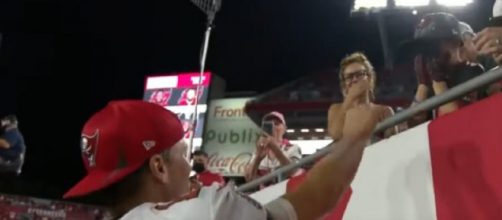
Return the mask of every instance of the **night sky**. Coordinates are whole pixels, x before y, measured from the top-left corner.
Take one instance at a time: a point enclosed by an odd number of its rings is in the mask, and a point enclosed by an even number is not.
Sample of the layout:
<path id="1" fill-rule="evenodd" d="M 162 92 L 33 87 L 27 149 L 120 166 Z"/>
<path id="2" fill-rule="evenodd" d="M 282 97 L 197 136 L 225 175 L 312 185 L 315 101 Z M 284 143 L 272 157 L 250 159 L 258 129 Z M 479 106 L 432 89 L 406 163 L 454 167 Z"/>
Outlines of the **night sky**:
<path id="1" fill-rule="evenodd" d="M 137 99 L 142 97 L 145 74 L 197 71 L 199 56 L 206 16 L 187 0 L 110 1 L 96 0 L 1 0 L 0 5 L 0 31 L 3 35 L 0 51 L 0 114 L 17 113 L 27 145 L 26 162 L 24 172 L 19 181 L 40 186 L 23 189 L 0 188 L 0 191 L 56 198 L 85 174 L 81 165 L 79 143 L 80 129 L 87 118 L 110 100 L 128 98 Z M 224 0 L 221 11 L 217 16 L 209 50 L 208 69 L 225 79 L 227 83 L 227 91 L 250 91 L 263 92 L 300 77 L 320 70 L 335 66 L 344 55 L 357 50 L 365 51 L 376 66 L 382 65 L 383 61 L 378 30 L 374 16 L 364 17 L 349 17 L 352 0 Z M 407 12 L 387 16 L 391 47 L 412 36 L 413 25 L 419 18 Z M 454 11 L 458 18 L 470 22 L 477 31 L 485 24 L 490 14 L 493 1 L 482 0 L 468 8 Z"/>

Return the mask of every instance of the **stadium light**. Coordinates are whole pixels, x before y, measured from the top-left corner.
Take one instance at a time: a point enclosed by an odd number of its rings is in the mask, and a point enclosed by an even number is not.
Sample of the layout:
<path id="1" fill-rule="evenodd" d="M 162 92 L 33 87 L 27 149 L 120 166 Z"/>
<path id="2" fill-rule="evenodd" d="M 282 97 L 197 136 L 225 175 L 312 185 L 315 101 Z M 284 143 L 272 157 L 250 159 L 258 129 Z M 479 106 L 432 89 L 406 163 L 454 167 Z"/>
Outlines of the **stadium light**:
<path id="1" fill-rule="evenodd" d="M 317 128 L 316 127 L 315 132 L 322 133 L 325 131 L 323 128 Z"/>
<path id="2" fill-rule="evenodd" d="M 437 3 L 441 5 L 448 6 L 453 6 L 451 7 L 460 6 L 465 6 L 473 2 L 473 0 L 436 0 Z"/>
<path id="3" fill-rule="evenodd" d="M 368 9 L 373 8 L 382 8 L 387 6 L 387 0 L 355 0 L 354 5 L 354 10 Z"/>
<path id="4" fill-rule="evenodd" d="M 360 11 L 364 9 L 372 9 L 376 8 L 379 9 L 388 7 L 387 0 L 355 0 L 354 3 L 354 8 L 353 6 L 354 11 Z M 396 7 L 419 7 L 426 6 L 430 5 L 432 0 L 392 0 Z M 473 0 L 435 0 L 436 3 L 440 5 L 452 7 L 465 6 L 473 2 Z"/>
<path id="5" fill-rule="evenodd" d="M 429 5 L 430 1 L 431 0 L 395 0 L 395 5 L 399 7 L 412 7 L 425 6 Z M 451 1 L 455 1 L 457 0 L 453 0 Z"/>

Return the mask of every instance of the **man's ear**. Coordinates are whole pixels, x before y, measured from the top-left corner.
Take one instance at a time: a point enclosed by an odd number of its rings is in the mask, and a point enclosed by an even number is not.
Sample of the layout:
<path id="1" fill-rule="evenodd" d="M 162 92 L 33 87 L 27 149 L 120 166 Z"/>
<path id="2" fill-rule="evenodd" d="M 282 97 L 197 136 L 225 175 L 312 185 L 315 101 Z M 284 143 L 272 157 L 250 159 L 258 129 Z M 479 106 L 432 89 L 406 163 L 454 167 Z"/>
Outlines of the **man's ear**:
<path id="1" fill-rule="evenodd" d="M 162 183 L 166 183 L 170 180 L 169 179 L 168 171 L 166 162 L 160 154 L 156 154 L 150 158 L 148 162 L 150 171 L 151 172 L 154 179 L 154 180 L 159 181 Z"/>

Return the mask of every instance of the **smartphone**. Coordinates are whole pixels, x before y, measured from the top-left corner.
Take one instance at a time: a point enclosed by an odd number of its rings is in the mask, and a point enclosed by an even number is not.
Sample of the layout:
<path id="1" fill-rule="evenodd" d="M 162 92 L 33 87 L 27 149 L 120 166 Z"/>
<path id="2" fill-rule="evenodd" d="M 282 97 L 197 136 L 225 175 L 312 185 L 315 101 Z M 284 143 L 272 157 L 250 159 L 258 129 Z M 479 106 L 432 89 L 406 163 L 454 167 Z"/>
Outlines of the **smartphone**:
<path id="1" fill-rule="evenodd" d="M 272 135 L 274 127 L 274 122 L 272 121 L 264 121 L 262 124 L 262 131 L 269 135 Z"/>

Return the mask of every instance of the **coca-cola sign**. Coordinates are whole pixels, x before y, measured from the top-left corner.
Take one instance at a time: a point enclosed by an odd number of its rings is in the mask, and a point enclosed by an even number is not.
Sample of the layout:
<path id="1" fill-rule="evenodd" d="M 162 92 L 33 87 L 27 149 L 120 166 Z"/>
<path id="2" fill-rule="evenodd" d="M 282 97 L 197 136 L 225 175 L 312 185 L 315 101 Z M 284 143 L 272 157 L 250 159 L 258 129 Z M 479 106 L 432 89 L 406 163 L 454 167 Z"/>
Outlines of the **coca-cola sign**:
<path id="1" fill-rule="evenodd" d="M 235 175 L 244 174 L 246 166 L 250 164 L 253 156 L 251 153 L 241 153 L 235 156 L 222 156 L 217 152 L 210 155 L 209 160 L 209 166 L 215 170 L 227 175 Z"/>

